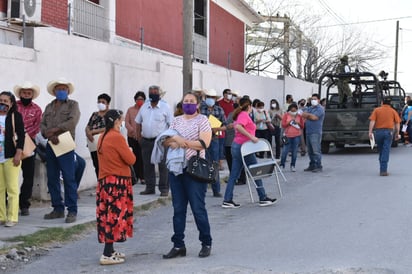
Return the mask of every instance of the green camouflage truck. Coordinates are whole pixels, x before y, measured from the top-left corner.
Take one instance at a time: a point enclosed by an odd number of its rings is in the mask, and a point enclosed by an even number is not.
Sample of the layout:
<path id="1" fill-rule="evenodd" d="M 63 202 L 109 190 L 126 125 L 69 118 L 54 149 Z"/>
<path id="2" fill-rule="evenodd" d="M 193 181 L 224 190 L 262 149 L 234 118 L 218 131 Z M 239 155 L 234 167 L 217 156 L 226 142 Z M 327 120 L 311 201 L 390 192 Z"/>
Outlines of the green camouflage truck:
<path id="1" fill-rule="evenodd" d="M 328 153 L 331 144 L 333 144 L 338 148 L 342 148 L 346 145 L 365 144 L 369 143 L 368 129 L 369 125 L 369 117 L 375 107 L 380 105 L 384 97 L 378 78 L 375 74 L 368 72 L 350 72 L 348 73 L 333 74 L 331 73 L 322 75 L 319 80 L 319 91 L 320 97 L 326 99 L 325 112 L 325 117 L 323 127 L 323 131 L 321 148 L 323 153 Z M 338 86 L 342 86 L 342 82 L 349 87 L 352 92 L 352 97 L 345 94 L 339 93 Z M 344 96 L 344 98 L 339 97 Z"/>

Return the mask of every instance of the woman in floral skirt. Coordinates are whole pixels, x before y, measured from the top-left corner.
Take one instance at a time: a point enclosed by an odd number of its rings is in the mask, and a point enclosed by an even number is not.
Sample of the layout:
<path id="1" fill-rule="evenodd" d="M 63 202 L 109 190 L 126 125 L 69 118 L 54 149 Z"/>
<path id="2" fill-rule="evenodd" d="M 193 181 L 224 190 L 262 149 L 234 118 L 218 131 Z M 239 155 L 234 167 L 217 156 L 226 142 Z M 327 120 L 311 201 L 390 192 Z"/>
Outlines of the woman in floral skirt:
<path id="1" fill-rule="evenodd" d="M 113 242 L 124 242 L 127 237 L 132 237 L 133 231 L 133 200 L 131 171 L 130 166 L 135 162 L 136 158 L 134 154 L 128 146 L 125 139 L 120 132 L 120 127 L 124 119 L 121 111 L 117 110 L 109 110 L 104 116 L 106 128 L 104 134 L 99 138 L 98 147 L 99 173 L 96 194 L 96 210 L 98 241 L 105 244 L 103 254 L 100 259 L 100 264 L 105 265 L 124 263 L 125 254 L 114 250 Z"/>

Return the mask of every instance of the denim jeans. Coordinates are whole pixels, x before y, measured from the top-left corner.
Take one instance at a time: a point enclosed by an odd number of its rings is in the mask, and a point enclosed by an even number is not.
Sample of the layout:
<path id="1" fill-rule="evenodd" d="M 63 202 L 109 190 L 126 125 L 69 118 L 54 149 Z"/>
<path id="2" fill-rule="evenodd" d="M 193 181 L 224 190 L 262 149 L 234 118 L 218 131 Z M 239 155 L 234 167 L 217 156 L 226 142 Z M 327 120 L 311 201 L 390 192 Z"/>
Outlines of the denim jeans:
<path id="1" fill-rule="evenodd" d="M 409 143 L 411 143 L 412 145 L 412 121 L 409 121 L 408 124 L 407 129 L 408 135 L 408 139 Z"/>
<path id="2" fill-rule="evenodd" d="M 320 133 L 312 133 L 306 135 L 306 140 L 307 150 L 310 160 L 309 167 L 312 168 L 322 168 L 321 159 L 322 158 L 321 151 L 321 142 L 322 134 Z"/>
<path id="3" fill-rule="evenodd" d="M 78 184 L 75 178 L 75 157 L 74 159 L 75 152 L 73 151 L 69 152 L 58 157 L 56 157 L 50 145 L 47 143 L 46 152 L 46 160 L 47 176 L 48 180 L 47 184 L 51 198 L 52 207 L 57 211 L 64 212 L 64 206 L 66 206 L 69 212 L 77 214 L 77 190 Z M 64 205 L 61 195 L 60 170 L 62 172 L 64 183 Z"/>
<path id="4" fill-rule="evenodd" d="M 291 163 L 290 167 L 295 167 L 296 165 L 297 154 L 299 143 L 300 145 L 301 136 L 296 136 L 298 137 L 288 138 L 288 144 L 284 145 L 282 152 L 280 166 L 285 167 L 285 164 L 287 156 L 289 152 L 290 151 L 292 155 Z"/>
<path id="5" fill-rule="evenodd" d="M 375 132 L 375 140 L 378 148 L 379 154 L 380 172 L 387 172 L 388 163 L 389 159 L 389 155 L 392 142 L 392 130 L 386 129 L 376 129 Z"/>
<path id="6" fill-rule="evenodd" d="M 219 163 L 220 155 L 219 156 L 220 149 L 220 145 L 219 140 L 221 140 L 217 138 L 213 138 L 211 141 L 209 146 L 207 150 L 209 151 L 206 154 L 209 161 L 213 161 Z M 214 194 L 216 194 L 220 193 L 220 177 L 218 174 L 217 179 L 217 181 L 213 183 L 212 184 L 211 186 Z"/>
<path id="7" fill-rule="evenodd" d="M 187 211 L 187 206 L 189 202 L 199 234 L 199 239 L 201 242 L 202 246 L 211 246 L 212 240 L 210 232 L 210 226 L 207 212 L 205 204 L 205 197 L 207 189 L 207 184 L 195 180 L 185 173 L 175 176 L 173 173 L 169 172 L 169 180 L 171 191 L 173 208 L 174 212 L 173 219 L 173 224 L 174 234 L 171 239 L 174 244 L 174 247 L 179 248 L 186 246 L 184 242 Z"/>
<path id="8" fill-rule="evenodd" d="M 233 142 L 231 147 L 232 159 L 232 170 L 231 170 L 224 197 L 224 201 L 229 201 L 233 200 L 233 194 L 234 186 L 236 181 L 239 177 L 242 169 L 243 169 L 243 165 L 241 153 L 241 145 Z M 257 187 L 256 189 L 260 200 L 266 199 L 266 195 L 262 180 L 258 179 L 259 180 L 255 180 Z M 255 156 L 253 153 L 245 157 L 245 162 L 247 166 L 258 163 Z"/>

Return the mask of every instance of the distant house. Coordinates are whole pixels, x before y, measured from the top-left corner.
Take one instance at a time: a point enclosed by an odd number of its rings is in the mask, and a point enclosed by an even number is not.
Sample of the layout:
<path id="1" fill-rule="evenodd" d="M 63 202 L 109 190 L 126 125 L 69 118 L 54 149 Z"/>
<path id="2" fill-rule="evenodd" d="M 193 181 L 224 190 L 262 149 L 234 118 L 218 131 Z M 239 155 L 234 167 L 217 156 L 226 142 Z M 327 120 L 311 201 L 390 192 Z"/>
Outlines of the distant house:
<path id="1" fill-rule="evenodd" d="M 22 15 L 25 15 L 25 20 L 32 25 L 40 24 L 70 31 L 73 34 L 109 42 L 127 41 L 150 48 L 179 56 L 183 55 L 183 1 L 179 0 L 51 0 L 0 0 L 0 18 L 10 18 L 12 22 L 21 23 Z M 243 0 L 194 0 L 194 61 L 213 64 L 242 72 L 244 71 L 245 45 L 245 27 L 262 20 L 258 14 Z M 67 24 L 69 16 L 71 24 Z"/>

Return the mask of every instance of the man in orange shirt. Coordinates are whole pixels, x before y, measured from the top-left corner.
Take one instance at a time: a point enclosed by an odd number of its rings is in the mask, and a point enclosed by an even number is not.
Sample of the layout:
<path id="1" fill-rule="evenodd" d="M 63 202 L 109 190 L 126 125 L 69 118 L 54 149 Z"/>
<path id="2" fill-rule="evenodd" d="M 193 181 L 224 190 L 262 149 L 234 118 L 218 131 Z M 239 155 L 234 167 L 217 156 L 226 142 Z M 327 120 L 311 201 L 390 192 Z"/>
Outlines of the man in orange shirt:
<path id="1" fill-rule="evenodd" d="M 369 138 L 372 138 L 375 133 L 375 139 L 378 149 L 379 153 L 380 171 L 380 176 L 388 176 L 387 168 L 388 164 L 391 145 L 394 133 L 396 134 L 395 139 L 396 141 L 401 137 L 398 134 L 400 127 L 400 118 L 397 112 L 391 107 L 390 103 L 391 103 L 390 99 L 385 98 L 381 106 L 375 109 L 374 110 L 369 118 L 370 119 L 369 130 Z M 375 132 L 373 134 L 373 128 Z"/>

